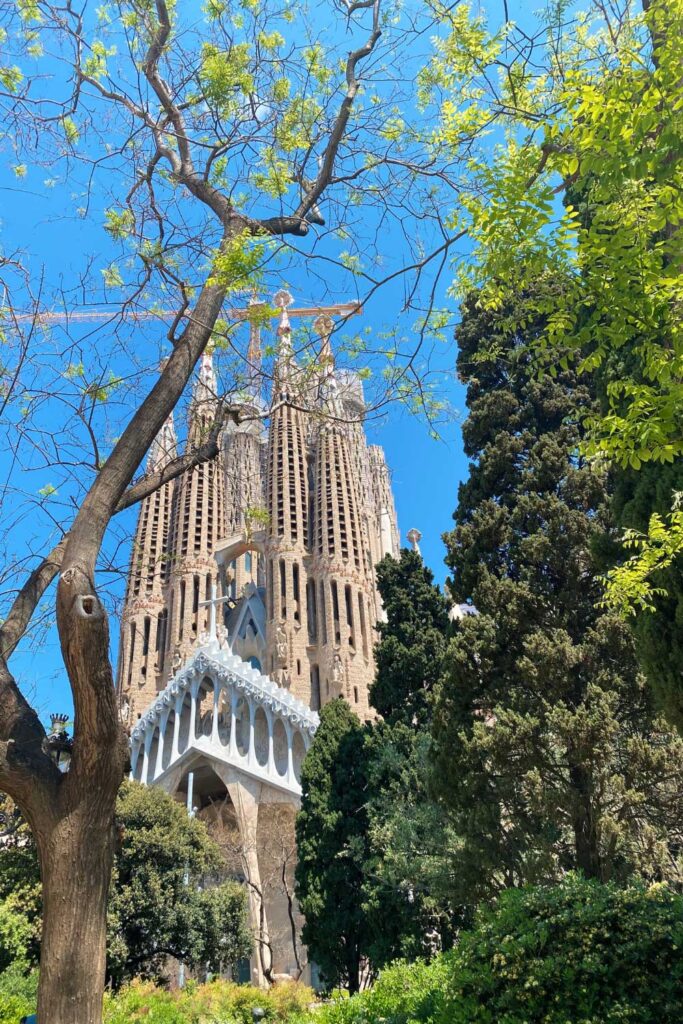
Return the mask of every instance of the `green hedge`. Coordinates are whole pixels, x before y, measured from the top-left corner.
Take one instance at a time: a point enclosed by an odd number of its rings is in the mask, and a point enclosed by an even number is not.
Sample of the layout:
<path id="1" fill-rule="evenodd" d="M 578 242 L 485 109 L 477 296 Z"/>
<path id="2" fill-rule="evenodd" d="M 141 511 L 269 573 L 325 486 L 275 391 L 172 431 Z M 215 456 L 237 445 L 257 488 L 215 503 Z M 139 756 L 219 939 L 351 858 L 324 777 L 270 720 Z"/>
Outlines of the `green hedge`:
<path id="1" fill-rule="evenodd" d="M 35 971 L 28 974 L 20 967 L 8 969 L 0 974 L 0 1024 L 18 1024 L 22 1016 L 35 1011 L 38 976 Z"/>
<path id="2" fill-rule="evenodd" d="M 618 888 L 569 876 L 560 886 L 508 891 L 495 907 L 481 912 L 473 929 L 462 935 L 457 948 L 431 964 L 395 965 L 384 973 L 372 990 L 349 1000 L 324 1007 L 315 1016 L 316 1024 L 549 1024 L 679 1024 L 683 1019 L 683 898 L 662 886 Z"/>
<path id="3" fill-rule="evenodd" d="M 139 981 L 106 1000 L 105 1023 L 115 1024 L 252 1024 L 251 1009 L 258 1005 L 266 1011 L 266 1020 L 279 1024 L 679 1024 L 683 1019 L 683 898 L 663 886 L 618 888 L 570 876 L 559 886 L 508 891 L 495 906 L 480 913 L 473 929 L 462 936 L 456 949 L 428 963 L 396 964 L 384 971 L 370 991 L 310 1010 L 313 993 L 302 985 L 287 985 L 268 992 L 224 982 L 186 987 L 182 992 L 167 992 Z M 20 1016 L 34 1008 L 35 977 L 24 979 L 8 971 L 0 977 L 0 1024 L 17 1024 Z"/>

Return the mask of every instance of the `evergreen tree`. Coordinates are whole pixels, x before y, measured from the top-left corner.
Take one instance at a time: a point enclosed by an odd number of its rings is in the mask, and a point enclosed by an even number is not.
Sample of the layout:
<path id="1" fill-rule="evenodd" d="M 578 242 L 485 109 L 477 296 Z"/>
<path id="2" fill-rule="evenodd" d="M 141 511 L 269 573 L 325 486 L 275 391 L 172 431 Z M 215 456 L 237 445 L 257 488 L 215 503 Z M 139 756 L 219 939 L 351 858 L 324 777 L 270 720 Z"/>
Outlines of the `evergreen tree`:
<path id="1" fill-rule="evenodd" d="M 352 993 L 358 990 L 363 979 L 399 957 L 413 958 L 432 952 L 429 936 L 442 921 L 428 893 L 406 873 L 395 869 L 383 844 L 389 819 L 395 820 L 401 794 L 405 800 L 426 790 L 415 786 L 415 730 L 404 725 L 362 724 L 342 698 L 323 706 L 320 726 L 305 760 L 302 775 L 302 804 L 296 827 L 298 858 L 296 872 L 297 896 L 305 921 L 302 937 L 329 987 L 345 984 Z"/>
<path id="2" fill-rule="evenodd" d="M 375 648 L 376 676 L 370 690 L 370 702 L 389 724 L 402 722 L 410 726 L 427 724 L 430 717 L 430 696 L 441 673 L 441 662 L 446 649 L 449 622 L 447 600 L 433 582 L 433 575 L 417 552 L 403 548 L 397 561 L 388 555 L 377 566 L 377 583 L 387 620 L 378 622 L 379 641 Z"/>
<path id="3" fill-rule="evenodd" d="M 397 956 L 413 959 L 450 944 L 455 921 L 460 919 L 460 910 L 451 906 L 450 857 L 457 843 L 440 809 L 430 797 L 428 783 L 429 726 L 432 714 L 432 696 L 443 669 L 449 631 L 448 603 L 417 551 L 403 549 L 398 560 L 388 556 L 377 565 L 377 585 L 387 619 L 378 624 L 379 641 L 375 647 L 376 677 L 370 691 L 371 703 L 384 718 L 372 730 L 372 754 L 368 765 L 369 791 L 368 812 L 372 870 L 364 885 L 369 913 L 381 914 L 390 899 L 394 906 L 392 930 L 384 929 L 374 944 L 373 963 L 387 962 Z"/>
<path id="4" fill-rule="evenodd" d="M 526 348 L 539 337 L 546 324 L 525 309 L 525 298 L 495 314 L 479 309 L 475 294 L 465 302 L 458 334 L 458 374 L 467 383 L 469 415 L 463 429 L 465 450 L 472 461 L 469 479 L 460 487 L 455 530 L 446 537 L 453 598 L 472 602 L 479 612 L 460 621 L 447 656 L 447 673 L 439 686 L 434 719 L 434 791 L 449 810 L 463 846 L 457 858 L 462 885 L 470 897 L 513 884 L 550 879 L 573 867 L 602 880 L 638 873 L 649 878 L 679 878 L 682 803 L 676 783 L 683 765 L 683 747 L 653 715 L 650 696 L 636 662 L 630 630 L 616 615 L 600 610 L 593 547 L 595 537 L 611 529 L 605 475 L 579 457 L 580 419 L 594 404 L 585 384 L 567 369 L 538 379 Z M 525 322 L 523 336 L 506 328 Z"/>
<path id="5" fill-rule="evenodd" d="M 419 957 L 426 958 L 451 946 L 456 930 L 464 921 L 463 908 L 453 903 L 452 863 L 457 854 L 458 840 L 441 808 L 432 797 L 429 788 L 429 732 L 399 723 L 391 725 L 379 721 L 370 731 L 371 755 L 368 765 L 369 866 L 363 888 L 365 906 L 371 920 L 381 924 L 372 937 L 370 958 L 374 966 L 383 966 L 398 958 L 412 961 Z"/>
<path id="6" fill-rule="evenodd" d="M 297 899 L 305 919 L 302 938 L 329 986 L 346 984 L 350 992 L 359 991 L 362 965 L 369 941 L 369 924 L 363 908 L 362 889 L 367 858 L 367 814 L 365 808 L 367 796 L 365 733 L 357 717 L 343 699 L 339 698 L 322 707 L 320 725 L 302 767 L 302 805 L 296 821 L 296 834 L 298 857 L 296 872 Z"/>

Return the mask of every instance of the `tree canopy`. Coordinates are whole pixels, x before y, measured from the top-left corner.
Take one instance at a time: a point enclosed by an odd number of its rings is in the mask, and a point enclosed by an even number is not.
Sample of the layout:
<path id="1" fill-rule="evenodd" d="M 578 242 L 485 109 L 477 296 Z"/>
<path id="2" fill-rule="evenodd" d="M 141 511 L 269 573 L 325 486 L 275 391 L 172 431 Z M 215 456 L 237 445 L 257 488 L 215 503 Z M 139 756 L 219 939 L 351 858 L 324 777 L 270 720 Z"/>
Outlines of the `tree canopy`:
<path id="1" fill-rule="evenodd" d="M 411 726 L 424 726 L 430 719 L 430 697 L 441 672 L 448 628 L 448 607 L 446 599 L 434 585 L 432 572 L 424 565 L 418 552 L 403 549 L 398 560 L 386 556 L 377 566 L 377 585 L 386 618 L 378 622 L 379 643 L 375 646 L 376 676 L 370 690 L 371 703 L 380 715 L 391 724 L 402 722 Z"/>
<path id="2" fill-rule="evenodd" d="M 570 368 L 539 380 L 529 351 L 546 326 L 523 295 L 497 313 L 482 309 L 475 293 L 465 303 L 458 332 L 458 371 L 468 385 L 468 417 L 463 427 L 465 448 L 472 461 L 469 478 L 460 486 L 455 530 L 446 536 L 453 597 L 473 604 L 477 612 L 459 621 L 446 658 L 446 674 L 438 689 L 434 717 L 433 784 L 462 842 L 453 869 L 464 894 L 490 894 L 501 887 L 556 878 L 572 867 L 598 879 L 625 878 L 635 871 L 647 878 L 679 877 L 677 777 L 683 763 L 683 748 L 657 717 L 636 660 L 632 635 L 620 617 L 597 606 L 601 595 L 592 544 L 611 528 L 606 474 L 579 455 L 582 436 L 581 414 L 595 403 L 588 387 Z M 525 329 L 509 333 L 508 322 L 525 322 Z"/>
<path id="3" fill-rule="evenodd" d="M 226 864 L 202 821 L 189 817 L 184 807 L 159 789 L 127 781 L 122 787 L 117 802 L 117 821 L 120 838 L 115 859 L 108 905 L 107 979 L 115 988 L 134 977 L 157 977 L 163 973 L 169 956 L 186 964 L 191 969 L 220 972 L 251 953 L 253 942 L 247 919 L 246 892 L 240 883 L 225 878 Z M 15 839 L 0 846 L 0 958 L 5 950 L 7 963 L 21 961 L 28 967 L 38 963 L 41 905 L 37 850 L 26 825 L 19 820 Z"/>

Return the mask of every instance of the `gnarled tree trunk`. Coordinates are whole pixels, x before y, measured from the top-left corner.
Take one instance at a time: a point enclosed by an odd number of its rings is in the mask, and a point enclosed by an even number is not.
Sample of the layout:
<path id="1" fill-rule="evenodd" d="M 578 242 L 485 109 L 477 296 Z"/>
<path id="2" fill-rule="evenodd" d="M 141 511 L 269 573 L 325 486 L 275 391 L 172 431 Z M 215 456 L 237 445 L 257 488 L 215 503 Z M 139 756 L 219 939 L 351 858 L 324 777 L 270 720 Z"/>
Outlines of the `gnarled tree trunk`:
<path id="1" fill-rule="evenodd" d="M 49 832 L 39 835 L 38 845 L 43 883 L 43 923 L 38 1008 L 38 1020 L 58 1024 L 99 1024 L 102 1018 L 102 995 L 105 977 L 107 899 L 115 844 L 114 813 L 116 790 L 104 793 L 94 786 L 89 793 L 83 793 L 74 808 L 56 818 Z"/>

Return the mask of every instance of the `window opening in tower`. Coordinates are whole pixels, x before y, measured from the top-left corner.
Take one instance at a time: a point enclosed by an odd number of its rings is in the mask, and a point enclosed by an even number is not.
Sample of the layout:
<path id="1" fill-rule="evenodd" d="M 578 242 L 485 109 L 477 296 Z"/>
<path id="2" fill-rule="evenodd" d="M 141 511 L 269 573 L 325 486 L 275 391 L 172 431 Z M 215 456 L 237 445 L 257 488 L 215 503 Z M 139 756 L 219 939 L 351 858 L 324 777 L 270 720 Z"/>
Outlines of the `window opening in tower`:
<path id="1" fill-rule="evenodd" d="M 335 642 L 339 646 L 341 643 L 341 637 L 340 620 L 339 607 L 338 590 L 336 581 L 332 581 L 331 586 L 333 613 L 334 632 Z"/>

